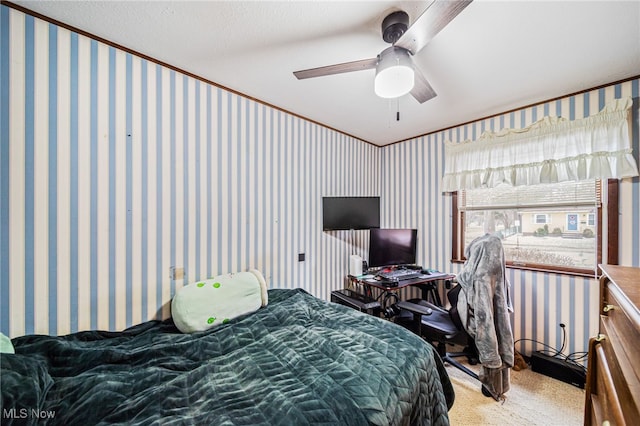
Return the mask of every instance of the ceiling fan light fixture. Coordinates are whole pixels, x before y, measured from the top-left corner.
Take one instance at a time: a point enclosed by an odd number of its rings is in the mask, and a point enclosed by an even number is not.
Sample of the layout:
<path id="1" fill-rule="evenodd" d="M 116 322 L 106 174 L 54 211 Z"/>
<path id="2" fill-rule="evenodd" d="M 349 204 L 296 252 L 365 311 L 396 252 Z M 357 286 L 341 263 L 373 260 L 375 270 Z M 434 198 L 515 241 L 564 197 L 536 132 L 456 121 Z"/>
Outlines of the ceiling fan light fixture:
<path id="1" fill-rule="evenodd" d="M 413 88 L 415 80 L 413 64 L 409 52 L 404 49 L 396 47 L 390 47 L 382 52 L 379 56 L 374 83 L 374 89 L 377 96 L 384 98 L 396 98 L 404 95 L 410 92 Z"/>

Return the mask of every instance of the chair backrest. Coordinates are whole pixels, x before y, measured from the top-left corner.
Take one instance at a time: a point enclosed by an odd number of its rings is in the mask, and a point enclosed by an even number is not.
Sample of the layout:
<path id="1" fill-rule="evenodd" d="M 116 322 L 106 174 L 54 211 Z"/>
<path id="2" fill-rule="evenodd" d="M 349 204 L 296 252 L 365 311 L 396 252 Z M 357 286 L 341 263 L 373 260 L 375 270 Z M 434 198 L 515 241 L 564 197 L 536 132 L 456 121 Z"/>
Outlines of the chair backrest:
<path id="1" fill-rule="evenodd" d="M 451 319 L 455 325 L 459 330 L 465 330 L 463 325 L 458 311 L 457 304 L 461 287 L 460 285 L 457 285 L 447 292 L 447 297 L 451 306 L 450 305 L 449 314 Z"/>

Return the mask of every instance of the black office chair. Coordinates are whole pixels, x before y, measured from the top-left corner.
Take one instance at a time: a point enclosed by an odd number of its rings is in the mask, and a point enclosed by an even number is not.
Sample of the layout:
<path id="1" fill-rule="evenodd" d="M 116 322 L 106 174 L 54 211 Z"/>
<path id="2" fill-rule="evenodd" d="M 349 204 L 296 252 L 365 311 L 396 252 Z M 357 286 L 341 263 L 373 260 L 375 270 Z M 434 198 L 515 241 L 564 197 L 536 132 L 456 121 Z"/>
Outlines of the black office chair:
<path id="1" fill-rule="evenodd" d="M 399 310 L 395 322 L 423 337 L 434 345 L 443 361 L 459 369 L 477 380 L 479 375 L 454 359 L 463 356 L 467 357 L 469 364 L 474 365 L 478 363 L 478 353 L 474 342 L 463 327 L 457 308 L 458 295 L 461 287 L 457 285 L 447 292 L 447 298 L 451 306 L 448 310 L 422 299 L 413 299 L 396 303 L 395 307 Z M 447 352 L 447 345 L 455 345 L 465 348 L 460 352 Z"/>
<path id="2" fill-rule="evenodd" d="M 513 311 L 510 299 L 509 283 L 506 278 L 504 252 L 500 238 L 493 234 L 487 234 L 473 240 L 465 250 L 466 262 L 456 278 L 459 284 L 449 291 L 447 295 L 451 308 L 447 310 L 419 299 L 397 303 L 399 310 L 405 310 L 412 319 L 410 326 L 426 340 L 435 344 L 443 360 L 482 382 L 482 393 L 497 400 L 504 400 L 504 393 L 508 391 L 510 386 L 509 372 L 514 362 L 514 343 L 510 320 Z M 480 374 L 475 373 L 453 359 L 465 354 L 471 363 L 480 363 Z M 456 343 L 466 347 L 462 353 L 448 353 L 445 346 L 450 343 Z M 457 310 L 459 296 L 465 303 L 460 304 L 467 306 L 468 310 L 463 312 Z M 401 313 L 399 322 L 403 322 Z"/>

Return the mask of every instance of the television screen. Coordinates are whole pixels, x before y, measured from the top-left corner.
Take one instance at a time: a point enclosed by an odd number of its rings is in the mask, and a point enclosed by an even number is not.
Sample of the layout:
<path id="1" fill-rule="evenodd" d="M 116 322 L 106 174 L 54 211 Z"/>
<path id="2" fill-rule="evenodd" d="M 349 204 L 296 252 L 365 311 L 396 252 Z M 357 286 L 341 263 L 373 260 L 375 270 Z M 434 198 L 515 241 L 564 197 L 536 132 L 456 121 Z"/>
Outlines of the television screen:
<path id="1" fill-rule="evenodd" d="M 380 197 L 323 197 L 323 230 L 338 230 L 365 229 L 378 228 L 380 225 Z"/>
<path id="2" fill-rule="evenodd" d="M 416 263 L 416 253 L 417 229 L 373 229 L 370 231 L 369 254 L 369 267 L 379 267 L 399 265 L 410 265 Z"/>

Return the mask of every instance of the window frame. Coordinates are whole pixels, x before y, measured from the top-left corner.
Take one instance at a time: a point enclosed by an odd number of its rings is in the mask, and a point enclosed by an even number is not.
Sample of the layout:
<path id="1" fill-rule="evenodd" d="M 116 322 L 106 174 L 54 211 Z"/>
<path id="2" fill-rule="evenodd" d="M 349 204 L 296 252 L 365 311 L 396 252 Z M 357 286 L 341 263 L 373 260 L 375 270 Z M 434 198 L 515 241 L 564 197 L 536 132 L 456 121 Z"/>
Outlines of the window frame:
<path id="1" fill-rule="evenodd" d="M 618 265 L 619 221 L 618 215 L 619 205 L 619 179 L 609 179 L 600 183 L 607 186 L 607 202 L 600 205 L 595 212 L 596 234 L 597 267 L 595 272 L 599 277 L 601 273 L 599 265 L 603 263 L 603 227 L 606 226 L 607 232 L 606 250 L 607 258 L 605 264 Z M 464 256 L 464 245 L 465 213 L 458 208 L 458 192 L 452 192 L 451 196 L 452 202 L 452 242 L 451 263 L 463 263 L 467 260 Z M 594 276 L 594 270 L 588 269 L 557 266 L 506 261 L 508 268 L 581 276 Z M 603 224 L 603 212 L 606 208 L 607 222 Z"/>
<path id="2" fill-rule="evenodd" d="M 551 215 L 544 213 L 534 213 L 533 216 L 533 223 L 537 225 L 551 224 L 550 223 L 552 222 L 549 220 L 550 216 Z M 538 219 L 539 215 L 540 217 L 544 216 L 544 220 L 543 222 L 539 222 Z"/>

